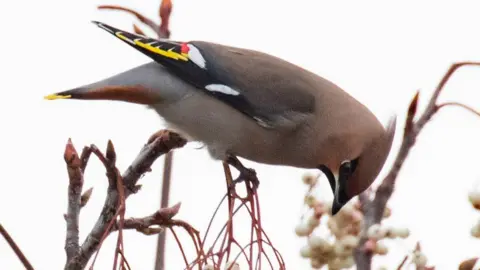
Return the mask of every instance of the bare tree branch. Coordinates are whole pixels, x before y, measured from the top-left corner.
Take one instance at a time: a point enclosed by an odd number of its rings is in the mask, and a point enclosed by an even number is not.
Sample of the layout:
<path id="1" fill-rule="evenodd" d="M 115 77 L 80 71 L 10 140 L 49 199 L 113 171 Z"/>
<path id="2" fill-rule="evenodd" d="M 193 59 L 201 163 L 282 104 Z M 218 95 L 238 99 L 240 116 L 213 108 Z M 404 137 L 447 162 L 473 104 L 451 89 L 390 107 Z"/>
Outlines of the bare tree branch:
<path id="1" fill-rule="evenodd" d="M 82 162 L 78 155 L 78 154 L 72 143 L 71 139 L 69 139 L 66 145 L 64 155 L 64 159 L 67 165 L 67 169 L 69 178 L 68 193 L 68 208 L 66 216 L 65 215 L 67 229 L 66 234 L 65 249 L 67 257 L 67 261 L 69 261 L 79 252 L 79 218 L 81 206 L 81 197 L 83 185 L 83 181 Z"/>
<path id="2" fill-rule="evenodd" d="M 478 112 L 474 109 L 464 104 L 456 102 L 446 102 L 439 105 L 438 106 L 438 110 L 439 110 L 448 106 L 455 106 L 460 107 L 480 117 L 480 113 Z"/>
<path id="3" fill-rule="evenodd" d="M 175 148 L 182 147 L 187 141 L 177 134 L 168 131 L 164 131 L 157 134 L 157 137 L 151 142 L 144 146 L 144 147 L 126 171 L 122 174 L 123 183 L 125 190 L 125 200 L 130 195 L 134 193 L 139 189 L 135 186 L 137 182 L 143 174 L 149 171 L 151 166 L 158 157 Z M 81 246 L 77 255 L 67 262 L 65 269 L 84 269 L 90 258 L 97 250 L 102 238 L 110 223 L 116 216 L 118 210 L 120 195 L 114 185 L 109 185 L 105 202 L 99 218 L 84 242 Z M 106 159 L 112 159 L 107 155 Z M 108 167 L 107 174 L 108 176 Z"/>
<path id="4" fill-rule="evenodd" d="M 397 270 L 401 270 L 403 266 L 404 266 L 408 259 L 409 258 L 408 255 L 406 255 L 397 268 Z"/>

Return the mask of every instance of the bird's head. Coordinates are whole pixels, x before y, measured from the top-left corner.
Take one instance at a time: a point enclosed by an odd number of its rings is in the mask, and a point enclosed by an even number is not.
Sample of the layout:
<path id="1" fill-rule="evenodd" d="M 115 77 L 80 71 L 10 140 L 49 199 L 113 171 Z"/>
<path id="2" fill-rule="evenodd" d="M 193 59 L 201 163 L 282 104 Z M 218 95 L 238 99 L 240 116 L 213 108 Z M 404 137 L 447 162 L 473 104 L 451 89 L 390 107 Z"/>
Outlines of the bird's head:
<path id="1" fill-rule="evenodd" d="M 381 170 L 390 152 L 395 133 L 396 119 L 394 118 L 380 134 L 374 137 L 367 143 L 358 157 L 352 160 L 346 160 L 340 165 L 339 170 L 335 176 L 330 172 L 326 173 L 334 194 L 334 198 L 332 206 L 332 215 L 334 215 L 347 203 L 355 196 L 363 192 L 374 182 Z M 329 170 L 322 169 L 324 172 Z"/>

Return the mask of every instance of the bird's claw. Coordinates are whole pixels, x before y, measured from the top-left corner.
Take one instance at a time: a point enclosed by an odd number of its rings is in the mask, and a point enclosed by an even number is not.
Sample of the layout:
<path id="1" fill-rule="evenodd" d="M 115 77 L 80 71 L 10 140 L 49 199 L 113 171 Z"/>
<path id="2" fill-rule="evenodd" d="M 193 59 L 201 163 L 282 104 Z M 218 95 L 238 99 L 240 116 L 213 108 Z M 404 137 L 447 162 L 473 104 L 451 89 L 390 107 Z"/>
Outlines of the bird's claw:
<path id="1" fill-rule="evenodd" d="M 245 170 L 240 171 L 240 175 L 232 182 L 232 186 L 234 186 L 239 183 L 246 181 L 250 182 L 252 185 L 253 190 L 256 190 L 258 187 L 260 182 L 259 181 L 256 174 L 255 170 L 247 168 L 243 169 Z"/>

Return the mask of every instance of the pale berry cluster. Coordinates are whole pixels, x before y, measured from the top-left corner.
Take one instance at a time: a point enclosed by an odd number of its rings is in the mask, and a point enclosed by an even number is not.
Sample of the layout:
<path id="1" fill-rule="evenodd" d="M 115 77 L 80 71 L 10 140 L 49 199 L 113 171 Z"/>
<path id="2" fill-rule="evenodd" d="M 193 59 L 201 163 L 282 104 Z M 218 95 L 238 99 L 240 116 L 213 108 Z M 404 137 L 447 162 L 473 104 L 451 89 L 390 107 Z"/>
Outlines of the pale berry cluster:
<path id="1" fill-rule="evenodd" d="M 312 268 L 319 269 L 325 266 L 332 270 L 339 269 L 347 269 L 354 266 L 353 251 L 357 247 L 363 223 L 363 215 L 359 201 L 353 201 L 344 206 L 340 212 L 334 217 L 331 216 L 331 203 L 319 200 L 313 194 L 319 178 L 311 175 L 304 175 L 303 181 L 309 188 L 304 200 L 305 205 L 309 208 L 308 214 L 295 229 L 296 234 L 300 237 L 307 237 L 307 244 L 299 250 L 301 256 L 310 260 Z M 406 228 L 385 227 L 378 224 L 370 227 L 367 232 L 368 240 L 363 247 L 369 249 L 373 254 L 380 255 L 384 255 L 388 253 L 388 248 L 382 240 L 386 238 L 407 238 L 411 232 Z M 383 218 L 388 218 L 391 214 L 391 210 L 387 207 L 385 210 Z"/>

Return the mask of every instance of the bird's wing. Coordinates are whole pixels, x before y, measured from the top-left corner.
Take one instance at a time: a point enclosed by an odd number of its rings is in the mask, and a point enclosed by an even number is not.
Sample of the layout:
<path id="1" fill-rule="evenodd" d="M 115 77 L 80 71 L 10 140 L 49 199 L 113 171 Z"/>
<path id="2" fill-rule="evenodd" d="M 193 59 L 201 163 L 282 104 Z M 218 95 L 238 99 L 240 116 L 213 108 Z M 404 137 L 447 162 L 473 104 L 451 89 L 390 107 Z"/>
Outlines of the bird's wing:
<path id="1" fill-rule="evenodd" d="M 205 93 L 224 102 L 252 119 L 265 128 L 296 127 L 314 112 L 315 106 L 315 97 L 311 91 L 315 91 L 313 74 L 273 56 L 254 51 L 230 47 L 201 41 L 183 42 L 178 42 L 166 39 L 155 39 L 121 30 L 100 22 L 93 21 L 96 25 L 117 37 L 162 65 L 180 78 L 186 81 Z"/>

